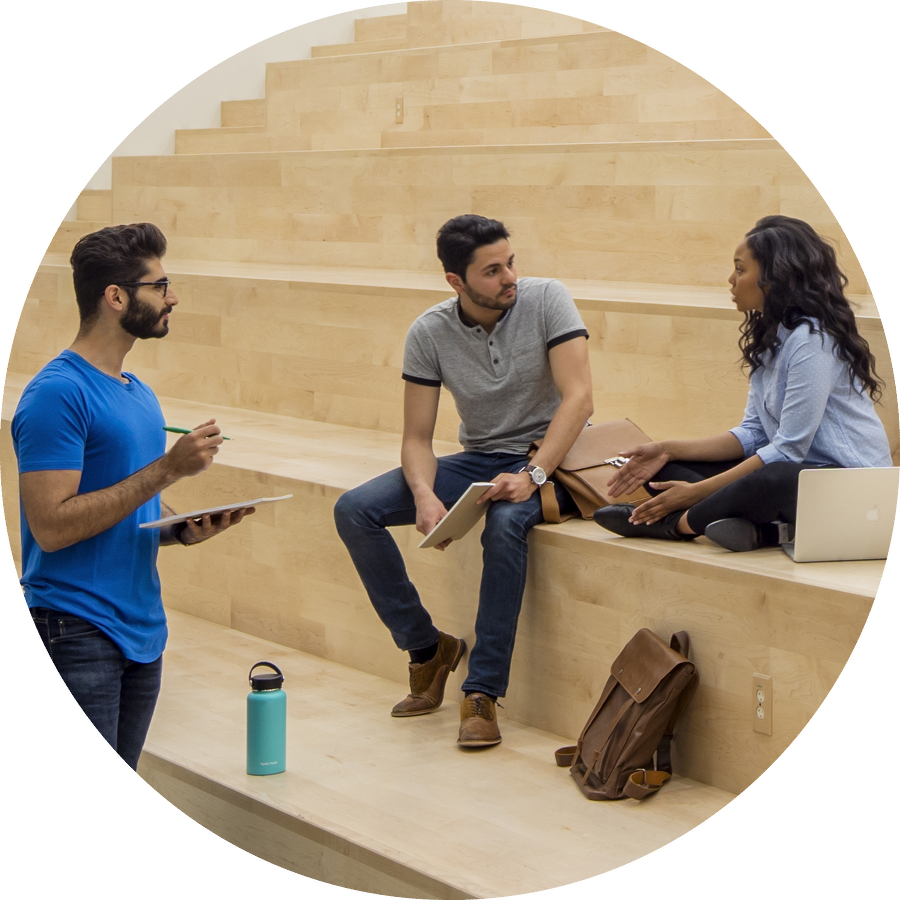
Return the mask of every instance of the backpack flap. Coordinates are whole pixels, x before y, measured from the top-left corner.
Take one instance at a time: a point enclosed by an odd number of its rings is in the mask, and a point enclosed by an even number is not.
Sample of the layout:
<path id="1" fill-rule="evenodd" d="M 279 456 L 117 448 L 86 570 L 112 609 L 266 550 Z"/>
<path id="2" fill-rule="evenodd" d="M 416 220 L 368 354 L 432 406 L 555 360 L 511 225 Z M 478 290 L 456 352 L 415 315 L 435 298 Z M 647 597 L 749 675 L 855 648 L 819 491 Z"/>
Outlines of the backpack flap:
<path id="1" fill-rule="evenodd" d="M 640 703 L 650 696 L 664 678 L 679 666 L 692 665 L 682 655 L 669 647 L 650 630 L 645 628 L 639 630 L 623 649 L 612 665 L 611 674 L 627 692 L 636 703 Z"/>

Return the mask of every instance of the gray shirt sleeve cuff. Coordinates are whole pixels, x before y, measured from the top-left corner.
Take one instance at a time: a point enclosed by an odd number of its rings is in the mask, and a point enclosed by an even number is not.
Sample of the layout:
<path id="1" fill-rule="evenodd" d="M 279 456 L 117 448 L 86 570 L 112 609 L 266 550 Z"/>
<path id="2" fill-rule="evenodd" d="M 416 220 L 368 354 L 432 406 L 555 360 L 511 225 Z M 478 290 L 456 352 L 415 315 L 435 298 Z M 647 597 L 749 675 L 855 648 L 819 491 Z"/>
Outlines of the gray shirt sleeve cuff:
<path id="1" fill-rule="evenodd" d="M 556 346 L 578 337 L 590 338 L 587 329 L 581 328 L 556 337 L 548 341 L 547 348 L 549 350 Z"/>
<path id="2" fill-rule="evenodd" d="M 426 386 L 437 387 L 441 387 L 442 383 L 441 381 L 428 379 L 410 375 L 404 372 L 401 376 L 403 380 L 413 383 Z"/>

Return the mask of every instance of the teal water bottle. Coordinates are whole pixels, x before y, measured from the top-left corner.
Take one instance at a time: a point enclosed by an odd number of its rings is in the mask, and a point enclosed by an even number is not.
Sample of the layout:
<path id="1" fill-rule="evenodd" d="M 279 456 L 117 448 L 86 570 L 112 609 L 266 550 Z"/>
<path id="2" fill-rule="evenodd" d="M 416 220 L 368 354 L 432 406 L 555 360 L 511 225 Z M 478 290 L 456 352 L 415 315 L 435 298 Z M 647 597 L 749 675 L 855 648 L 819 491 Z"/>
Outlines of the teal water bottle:
<path id="1" fill-rule="evenodd" d="M 251 775 L 263 775 L 281 773 L 286 769 L 286 695 L 282 688 L 284 677 L 279 668 L 270 662 L 260 661 L 252 667 L 249 674 L 251 690 L 247 698 L 247 773 Z M 261 666 L 269 666 L 275 672 L 254 675 L 254 670 Z"/>

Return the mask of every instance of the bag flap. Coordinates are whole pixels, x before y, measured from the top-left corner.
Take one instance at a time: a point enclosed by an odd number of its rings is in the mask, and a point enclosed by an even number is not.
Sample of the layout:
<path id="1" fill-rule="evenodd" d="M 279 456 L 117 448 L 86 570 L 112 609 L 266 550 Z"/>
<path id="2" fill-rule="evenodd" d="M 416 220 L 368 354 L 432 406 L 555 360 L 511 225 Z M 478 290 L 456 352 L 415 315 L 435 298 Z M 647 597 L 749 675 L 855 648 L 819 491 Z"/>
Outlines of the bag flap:
<path id="1" fill-rule="evenodd" d="M 641 444 L 650 442 L 650 438 L 642 432 L 640 428 L 627 418 L 588 426 L 580 433 L 574 444 L 558 467 L 568 471 L 574 471 L 603 465 L 605 460 L 614 457 Z"/>
<path id="2" fill-rule="evenodd" d="M 643 628 L 628 642 L 614 662 L 611 668 L 611 673 L 636 703 L 640 703 L 650 696 L 662 680 L 677 667 L 689 663 L 684 657 L 668 646 L 649 629 Z"/>

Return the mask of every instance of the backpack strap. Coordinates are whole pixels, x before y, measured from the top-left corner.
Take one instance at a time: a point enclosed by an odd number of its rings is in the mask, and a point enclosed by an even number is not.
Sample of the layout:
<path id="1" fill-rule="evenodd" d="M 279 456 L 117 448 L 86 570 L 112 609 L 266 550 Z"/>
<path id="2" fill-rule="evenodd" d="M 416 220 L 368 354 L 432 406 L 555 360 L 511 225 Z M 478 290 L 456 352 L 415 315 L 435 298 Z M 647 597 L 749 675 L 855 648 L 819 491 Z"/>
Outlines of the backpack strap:
<path id="1" fill-rule="evenodd" d="M 689 658 L 690 650 L 690 640 L 689 635 L 684 631 L 672 634 L 669 647 L 686 658 Z"/>
<path id="2" fill-rule="evenodd" d="M 671 778 L 671 774 L 666 772 L 643 769 L 639 769 L 632 773 L 622 789 L 625 795 L 636 800 L 640 800 L 656 792 Z"/>
<path id="3" fill-rule="evenodd" d="M 574 762 L 578 752 L 577 744 L 569 746 L 563 747 L 555 751 L 556 763 L 558 767 L 570 767 Z"/>
<path id="4" fill-rule="evenodd" d="M 695 671 L 691 681 L 679 697 L 656 751 L 656 764 L 659 771 L 672 774 L 671 755 L 671 743 L 674 736 L 675 725 L 697 688 L 699 677 Z M 690 650 L 690 639 L 687 633 L 683 631 L 672 635 L 670 643 L 671 648 L 686 658 L 688 658 Z"/>

